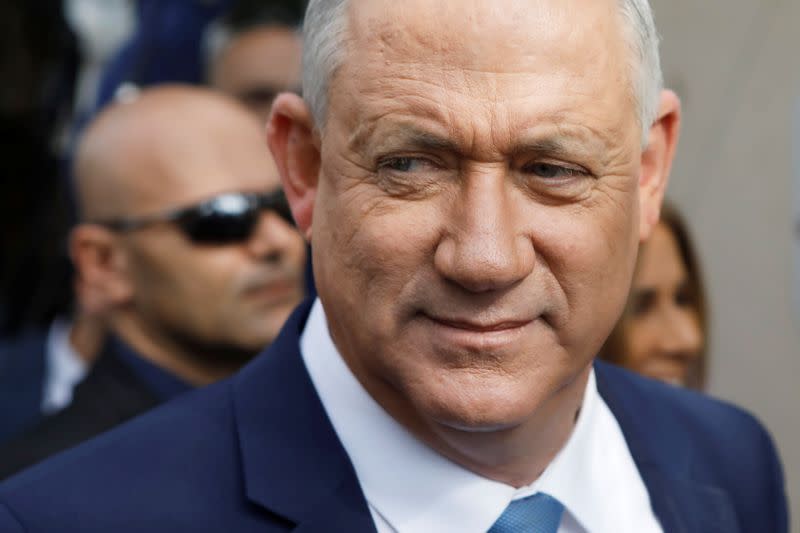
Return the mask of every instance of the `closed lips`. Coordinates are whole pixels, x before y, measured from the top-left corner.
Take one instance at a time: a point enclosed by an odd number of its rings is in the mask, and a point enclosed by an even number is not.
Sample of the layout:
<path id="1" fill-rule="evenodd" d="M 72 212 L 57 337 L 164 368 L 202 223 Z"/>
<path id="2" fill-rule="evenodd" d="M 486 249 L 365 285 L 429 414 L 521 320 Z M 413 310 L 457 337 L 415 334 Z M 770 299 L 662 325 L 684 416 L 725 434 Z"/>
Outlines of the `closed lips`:
<path id="1" fill-rule="evenodd" d="M 458 329 L 475 332 L 495 332 L 519 328 L 528 324 L 531 320 L 508 320 L 491 323 L 481 323 L 473 321 L 455 319 L 448 319 L 429 316 L 431 320 L 445 326 Z"/>

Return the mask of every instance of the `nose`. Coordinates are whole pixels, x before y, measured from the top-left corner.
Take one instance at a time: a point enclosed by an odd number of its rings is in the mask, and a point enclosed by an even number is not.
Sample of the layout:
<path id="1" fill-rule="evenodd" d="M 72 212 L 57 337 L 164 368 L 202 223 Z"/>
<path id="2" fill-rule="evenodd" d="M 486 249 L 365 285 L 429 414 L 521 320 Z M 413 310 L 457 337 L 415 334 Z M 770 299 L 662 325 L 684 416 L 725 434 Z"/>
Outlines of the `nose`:
<path id="1" fill-rule="evenodd" d="M 254 258 L 272 263 L 280 263 L 285 260 L 294 243 L 299 237 L 294 227 L 287 222 L 274 212 L 266 211 L 261 213 L 252 234 L 245 244 L 248 251 Z"/>
<path id="2" fill-rule="evenodd" d="M 498 173 L 473 175 L 464 180 L 461 188 L 449 207 L 449 226 L 438 243 L 434 259 L 435 268 L 444 278 L 471 292 L 484 292 L 505 289 L 525 278 L 534 269 L 535 253 L 531 239 L 525 235 L 520 216 L 515 211 L 510 190 L 504 175 L 498 171 Z"/>
<path id="3" fill-rule="evenodd" d="M 703 337 L 698 318 L 694 311 L 677 305 L 672 305 L 665 313 L 665 318 L 661 344 L 662 352 L 688 361 L 699 357 L 703 341 Z"/>

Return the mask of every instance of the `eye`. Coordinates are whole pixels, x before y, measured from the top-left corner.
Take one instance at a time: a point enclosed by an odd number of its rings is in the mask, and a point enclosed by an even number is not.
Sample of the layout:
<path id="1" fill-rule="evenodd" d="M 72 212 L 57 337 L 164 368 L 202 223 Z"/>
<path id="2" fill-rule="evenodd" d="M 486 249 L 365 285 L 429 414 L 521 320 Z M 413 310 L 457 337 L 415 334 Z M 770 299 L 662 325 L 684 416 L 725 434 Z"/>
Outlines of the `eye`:
<path id="1" fill-rule="evenodd" d="M 589 173 L 584 170 L 579 168 L 543 162 L 536 162 L 525 165 L 522 169 L 523 172 L 541 177 L 547 179 L 567 178 L 579 176 L 585 176 Z"/>
<path id="2" fill-rule="evenodd" d="M 695 305 L 695 301 L 693 292 L 688 284 L 684 284 L 674 295 L 674 300 L 676 304 L 680 307 L 686 308 L 690 308 Z"/>
<path id="3" fill-rule="evenodd" d="M 656 296 L 655 291 L 647 289 L 643 290 L 635 291 L 631 296 L 629 304 L 629 312 L 634 317 L 642 317 L 650 312 L 654 307 L 656 300 Z"/>
<path id="4" fill-rule="evenodd" d="M 428 162 L 420 158 L 412 157 L 391 157 L 379 162 L 379 168 L 401 173 L 405 173 L 422 170 L 427 166 L 432 166 Z"/>
<path id="5" fill-rule="evenodd" d="M 376 165 L 377 169 L 374 175 L 375 183 L 387 193 L 392 196 L 412 199 L 426 197 L 438 190 L 448 182 L 448 168 L 436 159 L 428 156 L 404 155 L 388 155 L 378 159 Z"/>

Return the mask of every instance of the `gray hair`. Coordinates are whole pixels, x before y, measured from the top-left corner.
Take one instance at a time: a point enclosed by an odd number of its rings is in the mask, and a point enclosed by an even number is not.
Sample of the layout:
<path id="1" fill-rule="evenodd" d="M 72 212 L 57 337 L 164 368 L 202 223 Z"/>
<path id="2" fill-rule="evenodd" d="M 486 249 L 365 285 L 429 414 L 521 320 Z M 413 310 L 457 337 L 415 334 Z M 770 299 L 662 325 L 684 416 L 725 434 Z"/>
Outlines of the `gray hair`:
<path id="1" fill-rule="evenodd" d="M 325 124 L 329 81 L 344 61 L 347 26 L 347 12 L 348 0 L 309 0 L 304 26 L 303 69 L 303 95 L 310 108 L 318 127 L 322 128 Z M 642 133 L 643 146 L 647 144 L 649 129 L 657 117 L 663 79 L 659 55 L 659 38 L 654 21 L 653 13 L 648 0 L 618 0 L 628 39 L 632 49 L 631 65 L 632 79 L 632 95 L 637 106 Z"/>

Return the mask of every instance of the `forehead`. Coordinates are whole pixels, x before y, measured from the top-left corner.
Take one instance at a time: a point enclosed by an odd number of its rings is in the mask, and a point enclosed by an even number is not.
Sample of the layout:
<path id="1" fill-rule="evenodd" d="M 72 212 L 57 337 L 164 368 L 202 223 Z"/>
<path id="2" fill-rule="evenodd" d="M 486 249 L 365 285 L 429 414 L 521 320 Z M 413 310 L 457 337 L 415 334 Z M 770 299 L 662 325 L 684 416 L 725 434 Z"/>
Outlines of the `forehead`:
<path id="1" fill-rule="evenodd" d="M 389 58 L 393 52 L 399 53 L 394 57 L 415 56 L 431 61 L 438 56 L 440 64 L 451 64 L 452 59 L 458 59 L 457 66 L 489 71 L 504 66 L 497 63 L 498 54 L 512 57 L 545 55 L 562 59 L 597 52 L 598 45 L 609 47 L 622 36 L 616 0 L 496 0 L 492 2 L 481 0 L 408 0 L 401 2 L 353 0 L 349 13 L 349 26 L 353 40 L 372 40 L 381 44 L 376 51 L 385 52 Z"/>
<path id="2" fill-rule="evenodd" d="M 347 113 L 364 119 L 369 114 L 382 117 L 406 111 L 447 122 L 452 127 L 480 128 L 480 124 L 513 130 L 546 121 L 555 126 L 573 123 L 578 128 L 606 130 L 609 136 L 619 137 L 619 130 L 636 119 L 629 83 L 629 53 L 615 0 L 500 0 L 492 3 L 479 0 L 440 1 L 410 0 L 402 2 L 354 2 L 349 13 L 349 42 L 346 59 L 333 84 L 331 108 L 344 103 L 342 95 L 362 97 Z"/>
<path id="3" fill-rule="evenodd" d="M 132 199 L 135 211 L 166 209 L 192 203 L 223 192 L 268 190 L 279 186 L 279 175 L 265 143 L 261 129 L 253 118 L 244 111 L 232 107 L 217 109 L 195 109 L 195 116 L 182 118 L 165 116 L 160 124 L 152 123 L 153 128 L 158 126 L 158 134 L 154 136 L 152 127 L 142 129 L 141 134 L 151 133 L 132 154 L 128 182 L 133 181 L 138 193 Z"/>
<path id="4" fill-rule="evenodd" d="M 299 83 L 302 41 L 297 32 L 291 28 L 279 26 L 266 26 L 249 30 L 234 37 L 221 54 L 215 65 L 215 75 L 217 83 L 225 83 L 244 82 L 250 80 L 265 80 L 280 84 L 280 88 L 284 87 L 292 89 Z"/>

